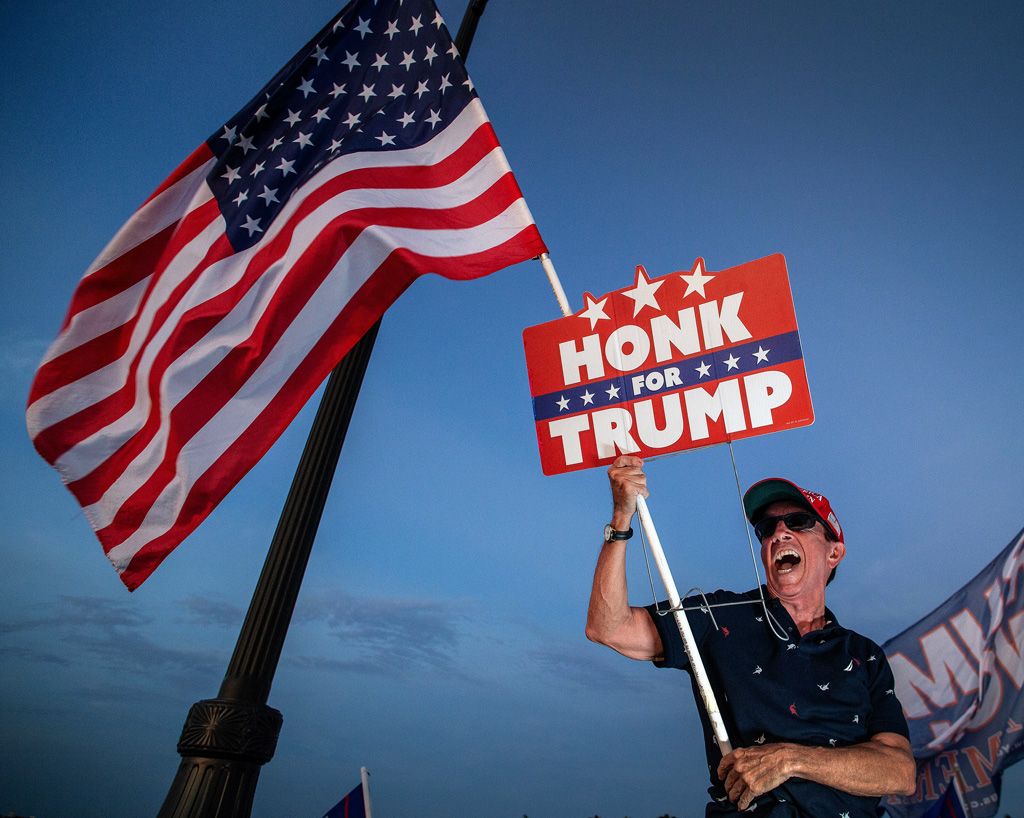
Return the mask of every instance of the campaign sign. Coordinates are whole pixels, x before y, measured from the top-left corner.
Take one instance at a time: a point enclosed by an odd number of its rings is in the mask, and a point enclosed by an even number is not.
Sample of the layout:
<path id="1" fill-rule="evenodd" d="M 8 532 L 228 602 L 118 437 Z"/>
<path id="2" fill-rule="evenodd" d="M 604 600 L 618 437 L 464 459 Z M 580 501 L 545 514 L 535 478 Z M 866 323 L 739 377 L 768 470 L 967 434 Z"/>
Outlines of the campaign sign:
<path id="1" fill-rule="evenodd" d="M 523 335 L 543 472 L 551 475 L 609 463 L 622 453 L 649 457 L 811 424 L 813 413 L 784 256 L 777 254 L 722 271 L 707 272 L 702 258 L 688 271 L 678 271 L 653 279 L 638 265 L 633 285 L 596 299 L 586 292 L 584 309 L 574 315 L 525 329 Z"/>

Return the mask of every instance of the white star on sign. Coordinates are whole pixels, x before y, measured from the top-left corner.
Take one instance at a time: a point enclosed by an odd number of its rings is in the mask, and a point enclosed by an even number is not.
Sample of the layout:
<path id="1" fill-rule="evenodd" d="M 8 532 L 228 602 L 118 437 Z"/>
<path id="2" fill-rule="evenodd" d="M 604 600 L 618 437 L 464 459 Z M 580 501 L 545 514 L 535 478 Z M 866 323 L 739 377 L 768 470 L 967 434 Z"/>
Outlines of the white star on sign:
<path id="1" fill-rule="evenodd" d="M 727 366 L 727 371 L 734 369 L 738 369 L 738 362 L 740 361 L 731 354 L 729 358 L 728 358 L 723 361 Z"/>
<path id="2" fill-rule="evenodd" d="M 587 389 L 581 396 L 582 402 L 583 400 L 583 405 L 593 405 L 594 394 L 589 392 Z"/>
<path id="3" fill-rule="evenodd" d="M 242 228 L 248 230 L 250 238 L 255 232 L 263 232 L 262 228 L 259 225 L 259 220 L 254 219 L 250 216 L 247 216 L 246 221 L 242 226 Z"/>
<path id="4" fill-rule="evenodd" d="M 361 33 L 361 39 L 365 38 L 366 35 L 372 33 L 372 31 L 369 26 L 369 20 L 365 20 L 360 17 L 358 25 L 355 28 L 355 30 Z"/>
<path id="5" fill-rule="evenodd" d="M 615 399 L 619 397 L 619 386 L 614 386 L 604 391 L 606 391 L 609 397 L 609 401 Z"/>
<path id="6" fill-rule="evenodd" d="M 645 268 L 641 265 L 637 265 L 635 273 L 635 284 L 634 288 L 624 291 L 623 295 L 634 301 L 633 318 L 637 317 L 642 309 L 649 306 L 656 310 L 660 310 L 655 294 L 665 281 L 659 281 L 653 284 L 648 279 Z"/>
<path id="7" fill-rule="evenodd" d="M 559 407 L 559 411 L 564 411 L 568 410 L 569 406 L 569 399 L 563 395 L 556 402 Z"/>
<path id="8" fill-rule="evenodd" d="M 704 269 L 704 263 L 702 259 L 697 259 L 693 269 L 690 274 L 682 274 L 681 277 L 687 284 L 687 288 L 683 296 L 684 299 L 692 293 L 697 291 L 702 298 L 706 297 L 704 289 L 705 285 L 716 277 L 706 275 Z"/>
<path id="9" fill-rule="evenodd" d="M 593 331 L 597 321 L 606 319 L 610 320 L 608 315 L 604 311 L 604 306 L 607 301 L 607 297 L 596 303 L 589 294 L 585 294 L 585 298 L 587 305 L 586 309 L 579 313 L 579 317 L 590 319 L 590 327 Z"/>
<path id="10" fill-rule="evenodd" d="M 701 364 L 695 370 L 699 375 L 699 377 L 705 377 L 710 375 L 710 365 L 701 360 Z"/>
<path id="11" fill-rule="evenodd" d="M 767 351 L 759 344 L 758 350 L 753 354 L 757 362 L 767 362 L 767 356 L 770 351 L 770 347 Z"/>

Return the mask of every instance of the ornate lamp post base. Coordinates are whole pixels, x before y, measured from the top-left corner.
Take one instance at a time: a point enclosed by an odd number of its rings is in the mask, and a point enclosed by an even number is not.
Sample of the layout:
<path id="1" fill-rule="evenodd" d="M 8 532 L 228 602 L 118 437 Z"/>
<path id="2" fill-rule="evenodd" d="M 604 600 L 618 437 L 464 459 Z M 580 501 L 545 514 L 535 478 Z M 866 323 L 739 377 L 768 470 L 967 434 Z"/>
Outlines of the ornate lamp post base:
<path id="1" fill-rule="evenodd" d="M 266 705 L 254 704 L 225 699 L 208 699 L 193 704 L 186 719 L 177 747 L 182 759 L 158 818 L 247 818 L 250 813 L 261 766 L 273 757 L 283 720 L 279 711 Z"/>

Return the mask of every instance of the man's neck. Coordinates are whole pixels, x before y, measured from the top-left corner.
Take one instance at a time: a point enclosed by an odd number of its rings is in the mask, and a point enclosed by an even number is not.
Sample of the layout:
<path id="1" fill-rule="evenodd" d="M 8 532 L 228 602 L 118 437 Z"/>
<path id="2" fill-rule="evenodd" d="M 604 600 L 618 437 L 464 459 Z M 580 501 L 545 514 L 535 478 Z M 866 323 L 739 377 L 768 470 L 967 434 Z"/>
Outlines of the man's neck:
<path id="1" fill-rule="evenodd" d="M 812 631 L 821 629 L 826 623 L 824 597 L 823 594 L 820 598 L 810 599 L 805 598 L 789 599 L 779 599 L 782 603 L 793 620 L 801 637 Z"/>

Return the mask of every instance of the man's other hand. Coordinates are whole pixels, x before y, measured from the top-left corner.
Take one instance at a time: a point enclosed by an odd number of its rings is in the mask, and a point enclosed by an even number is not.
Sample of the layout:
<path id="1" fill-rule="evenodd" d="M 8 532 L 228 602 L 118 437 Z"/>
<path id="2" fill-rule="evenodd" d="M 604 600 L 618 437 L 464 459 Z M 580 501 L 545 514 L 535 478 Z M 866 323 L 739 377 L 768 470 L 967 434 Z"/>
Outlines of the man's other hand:
<path id="1" fill-rule="evenodd" d="M 796 752 L 801 748 L 784 742 L 737 749 L 723 758 L 718 768 L 718 776 L 723 782 L 729 799 L 741 810 L 747 809 L 754 799 L 778 786 L 791 777 L 791 764 Z"/>

